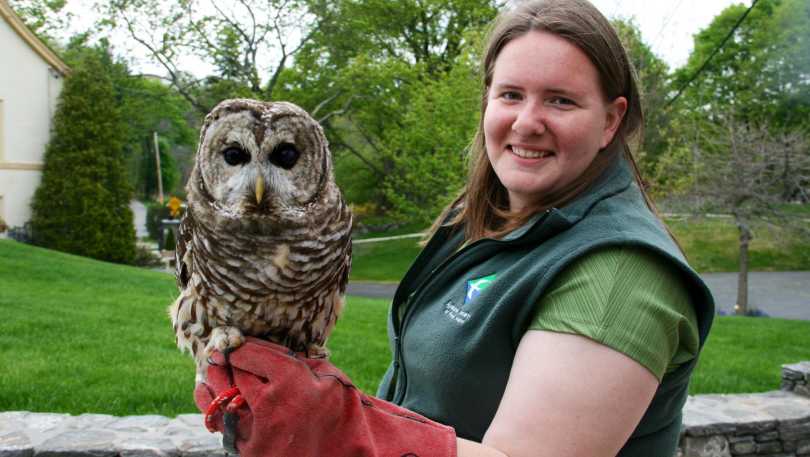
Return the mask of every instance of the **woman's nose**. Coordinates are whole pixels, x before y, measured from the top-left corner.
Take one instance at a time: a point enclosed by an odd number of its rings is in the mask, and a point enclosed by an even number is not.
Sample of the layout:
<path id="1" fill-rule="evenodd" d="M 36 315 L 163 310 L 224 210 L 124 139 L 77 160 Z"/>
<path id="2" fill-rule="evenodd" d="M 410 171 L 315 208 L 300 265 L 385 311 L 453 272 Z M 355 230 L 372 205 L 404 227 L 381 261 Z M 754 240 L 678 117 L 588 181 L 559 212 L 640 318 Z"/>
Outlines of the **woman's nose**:
<path id="1" fill-rule="evenodd" d="M 546 127 L 545 120 L 542 108 L 533 103 L 527 103 L 522 106 L 515 119 L 512 126 L 512 130 L 519 135 L 528 137 L 541 134 L 546 131 Z"/>

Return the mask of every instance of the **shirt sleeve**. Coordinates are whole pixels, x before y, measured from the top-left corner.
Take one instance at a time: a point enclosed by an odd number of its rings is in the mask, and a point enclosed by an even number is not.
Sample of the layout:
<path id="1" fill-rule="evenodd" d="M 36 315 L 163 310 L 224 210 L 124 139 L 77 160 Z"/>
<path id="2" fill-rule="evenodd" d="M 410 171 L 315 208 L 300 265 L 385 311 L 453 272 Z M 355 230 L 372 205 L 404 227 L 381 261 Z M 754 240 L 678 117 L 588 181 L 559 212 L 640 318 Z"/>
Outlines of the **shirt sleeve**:
<path id="1" fill-rule="evenodd" d="M 644 249 L 633 247 L 610 247 L 590 253 L 575 261 L 557 276 L 536 307 L 529 330 L 543 330 L 582 335 L 631 357 L 652 372 L 660 381 L 665 374 L 695 357 L 700 349 L 697 320 L 686 286 L 676 270 L 663 259 Z"/>

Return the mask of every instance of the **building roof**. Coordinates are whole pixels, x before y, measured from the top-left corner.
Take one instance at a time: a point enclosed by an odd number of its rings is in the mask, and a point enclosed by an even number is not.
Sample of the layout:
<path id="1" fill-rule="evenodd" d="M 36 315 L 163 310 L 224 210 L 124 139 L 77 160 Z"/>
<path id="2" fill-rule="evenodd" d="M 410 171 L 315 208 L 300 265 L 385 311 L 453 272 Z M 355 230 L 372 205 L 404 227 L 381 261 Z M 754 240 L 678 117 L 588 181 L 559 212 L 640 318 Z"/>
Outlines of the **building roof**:
<path id="1" fill-rule="evenodd" d="M 27 27 L 19 16 L 15 13 L 6 0 L 0 0 L 0 15 L 22 39 L 26 43 L 46 62 L 55 70 L 64 76 L 70 74 L 70 68 L 46 45 Z"/>

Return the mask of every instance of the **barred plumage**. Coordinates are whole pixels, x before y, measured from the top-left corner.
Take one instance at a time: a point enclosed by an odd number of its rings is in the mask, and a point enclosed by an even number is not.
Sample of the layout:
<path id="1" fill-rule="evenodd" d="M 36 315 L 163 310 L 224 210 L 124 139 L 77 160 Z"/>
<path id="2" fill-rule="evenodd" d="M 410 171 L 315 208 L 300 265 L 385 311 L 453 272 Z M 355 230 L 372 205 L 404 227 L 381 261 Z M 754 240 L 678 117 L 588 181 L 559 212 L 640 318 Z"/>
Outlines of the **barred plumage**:
<path id="1" fill-rule="evenodd" d="M 197 363 L 197 380 L 202 382 L 209 352 L 238 346 L 246 335 L 265 338 L 311 354 L 325 354 L 324 344 L 341 312 L 351 259 L 351 213 L 334 181 L 331 157 L 321 127 L 305 111 L 287 102 L 271 103 L 240 99 L 222 102 L 207 116 L 202 129 L 195 165 L 187 185 L 188 207 L 181 223 L 177 243 L 177 280 L 181 293 L 169 310 L 179 348 L 190 350 Z"/>

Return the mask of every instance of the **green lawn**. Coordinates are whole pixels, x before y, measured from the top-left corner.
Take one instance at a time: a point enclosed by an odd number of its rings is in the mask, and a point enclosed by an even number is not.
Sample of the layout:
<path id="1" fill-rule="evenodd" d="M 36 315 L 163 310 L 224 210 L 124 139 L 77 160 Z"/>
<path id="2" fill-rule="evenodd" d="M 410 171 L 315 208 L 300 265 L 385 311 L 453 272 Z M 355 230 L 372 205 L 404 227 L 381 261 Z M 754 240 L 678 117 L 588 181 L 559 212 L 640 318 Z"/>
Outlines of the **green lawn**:
<path id="1" fill-rule="evenodd" d="M 699 272 L 719 272 L 738 271 L 739 235 L 732 219 L 724 218 L 705 218 L 703 219 L 669 220 L 667 223 L 684 249 L 691 265 Z M 800 238 L 796 234 L 781 228 L 758 224 L 753 227 L 754 236 L 749 248 L 750 269 L 762 271 L 787 271 L 810 270 L 810 240 Z"/>
<path id="2" fill-rule="evenodd" d="M 686 253 L 691 265 L 699 272 L 732 272 L 738 270 L 738 234 L 732 220 L 724 218 L 674 219 L 666 221 Z M 754 238 L 750 245 L 750 269 L 762 271 L 787 271 L 810 270 L 810 239 L 801 239 L 784 229 L 759 225 L 754 228 Z M 351 280 L 397 282 L 402 278 L 419 251 L 418 238 L 355 245 L 351 275 Z M 392 233 L 377 233 L 364 236 L 368 238 L 388 236 Z"/>
<path id="3" fill-rule="evenodd" d="M 176 293 L 173 277 L 165 274 L 109 264 L 0 240 L 0 308 L 4 316 L 0 323 L 0 410 L 22 410 L 78 413 L 89 412 L 115 414 L 175 414 L 195 411 L 191 397 L 193 385 L 193 365 L 190 357 L 175 348 L 166 309 Z M 806 343 L 806 335 L 810 334 L 810 322 L 767 319 L 719 317 L 693 384 L 693 393 L 766 391 L 778 388 L 781 364 L 810 359 L 810 347 Z M 387 364 L 389 355 L 385 332 L 386 301 L 350 297 L 346 311 L 329 343 L 335 361 L 364 391 L 373 392 Z"/>
<path id="4" fill-rule="evenodd" d="M 174 277 L 166 274 L 106 263 L 0 240 L 0 308 L 4 316 L 0 323 L 0 410 L 24 410 L 78 413 L 89 412 L 119 414 L 173 414 L 196 411 L 192 401 L 194 370 L 191 357 L 177 350 L 166 310 L 176 294 Z M 386 367 L 389 355 L 385 331 L 386 305 L 380 301 L 351 297 L 343 318 L 329 343 L 335 360 L 362 389 L 373 392 Z"/>

